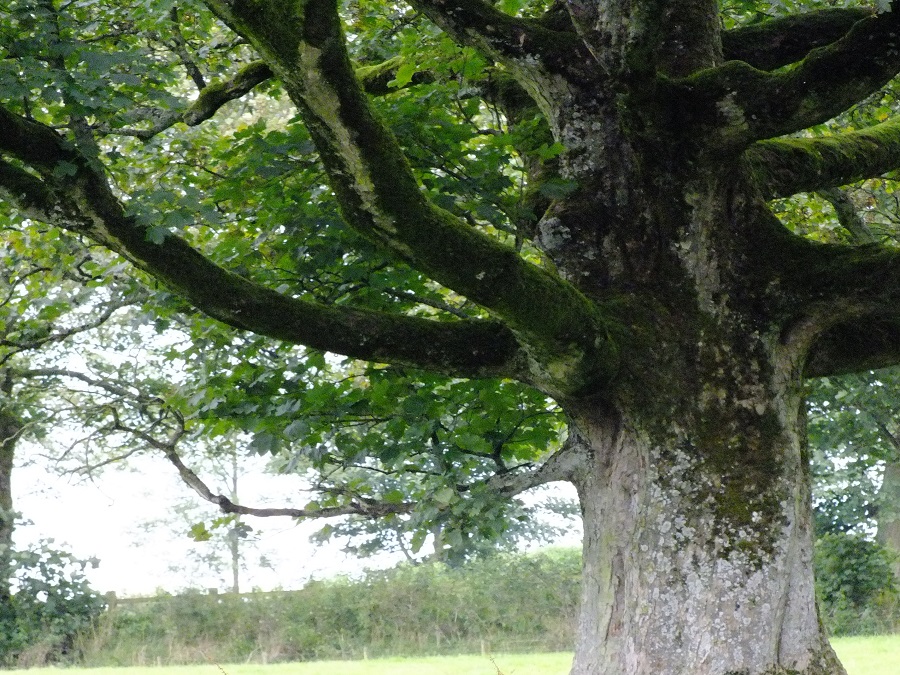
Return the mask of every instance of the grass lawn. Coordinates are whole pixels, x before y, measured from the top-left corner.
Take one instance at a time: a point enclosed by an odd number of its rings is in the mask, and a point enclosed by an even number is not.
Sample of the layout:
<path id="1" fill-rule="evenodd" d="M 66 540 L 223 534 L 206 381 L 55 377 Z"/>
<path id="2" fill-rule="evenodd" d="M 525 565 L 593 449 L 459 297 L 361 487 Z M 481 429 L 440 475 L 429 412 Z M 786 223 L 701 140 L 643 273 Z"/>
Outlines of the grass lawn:
<path id="1" fill-rule="evenodd" d="M 460 656 L 417 658 L 374 659 L 366 661 L 344 661 L 280 664 L 264 666 L 255 664 L 225 665 L 220 668 L 215 665 L 145 668 L 46 669 L 5 672 L 35 675 L 190 675 L 497 675 L 567 675 L 571 660 L 570 653 L 545 653 L 541 654 L 496 655 L 492 658 L 479 656 Z M 900 671 L 900 635 L 891 636 L 840 638 L 832 642 L 850 675 L 898 675 Z"/>
<path id="2" fill-rule="evenodd" d="M 838 638 L 831 641 L 849 675 L 898 675 L 900 671 L 900 635 L 887 636 Z"/>

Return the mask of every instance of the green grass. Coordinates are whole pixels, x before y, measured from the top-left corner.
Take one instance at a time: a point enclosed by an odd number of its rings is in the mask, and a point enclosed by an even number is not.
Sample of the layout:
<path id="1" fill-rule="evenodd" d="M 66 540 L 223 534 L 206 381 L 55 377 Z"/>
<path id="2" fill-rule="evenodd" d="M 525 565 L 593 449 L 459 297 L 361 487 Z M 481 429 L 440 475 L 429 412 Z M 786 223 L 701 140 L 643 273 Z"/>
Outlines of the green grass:
<path id="1" fill-rule="evenodd" d="M 71 669 L 60 670 L 50 669 L 13 670 L 3 672 L 36 675 L 164 675 L 262 675 L 497 675 L 499 669 L 503 675 L 567 675 L 571 661 L 571 653 L 542 653 L 530 654 L 483 656 L 458 656 L 372 659 L 365 661 L 329 661 L 267 665 L 251 664 L 227 664 L 220 668 L 214 665 L 194 666 Z"/>
<path id="2" fill-rule="evenodd" d="M 267 665 L 250 664 L 215 666 L 181 666 L 150 668 L 101 668 L 85 669 L 5 671 L 9 673 L 28 673 L 32 675 L 50 675 L 56 673 L 67 675 L 317 675 L 499 675 L 567 675 L 571 659 L 570 653 L 543 653 L 510 655 L 498 654 L 493 657 L 471 656 L 377 659 L 365 661 L 338 661 Z M 890 636 L 842 638 L 833 640 L 834 646 L 850 675 L 897 675 L 900 670 L 900 635 Z"/>
<path id="3" fill-rule="evenodd" d="M 890 636 L 836 638 L 831 641 L 849 675 L 897 675 L 900 671 L 900 634 Z"/>

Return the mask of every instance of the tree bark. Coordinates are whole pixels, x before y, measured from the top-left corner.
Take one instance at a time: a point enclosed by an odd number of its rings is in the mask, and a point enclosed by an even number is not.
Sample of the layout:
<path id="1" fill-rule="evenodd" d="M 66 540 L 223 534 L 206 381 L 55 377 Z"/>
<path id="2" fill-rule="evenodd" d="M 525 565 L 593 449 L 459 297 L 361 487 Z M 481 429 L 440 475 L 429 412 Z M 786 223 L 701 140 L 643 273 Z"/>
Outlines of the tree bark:
<path id="1" fill-rule="evenodd" d="M 593 96 L 592 109 L 559 107 L 552 116 L 556 135 L 573 151 L 563 159 L 562 171 L 580 184 L 580 199 L 552 206 L 539 225 L 541 243 L 565 277 L 592 299 L 628 288 L 632 302 L 628 307 L 629 332 L 618 377 L 601 393 L 560 399 L 572 420 L 571 433 L 584 463 L 572 476 L 580 495 L 585 531 L 582 611 L 572 675 L 746 674 L 840 675 L 845 672 L 829 644 L 817 613 L 813 579 L 810 481 L 802 398 L 803 371 L 811 342 L 840 312 L 819 310 L 810 276 L 821 261 L 810 243 L 787 237 L 766 209 L 750 172 L 688 139 L 663 144 L 659 135 L 632 134 L 633 120 L 622 119 L 614 99 L 607 105 Z M 774 254 L 776 241 L 790 251 L 783 258 Z"/>
<path id="2" fill-rule="evenodd" d="M 20 421 L 10 412 L 0 408 L 0 602 L 9 597 L 10 593 L 10 581 L 12 573 L 11 560 L 14 526 L 14 517 L 11 480 L 12 476 L 15 445 L 21 429 Z"/>
<path id="3" fill-rule="evenodd" d="M 882 484 L 878 494 L 878 517 L 877 540 L 896 556 L 893 567 L 895 574 L 900 584 L 900 461 L 888 461 L 885 466 Z"/>
<path id="4" fill-rule="evenodd" d="M 756 430 L 747 428 L 747 416 L 739 406 L 732 412 L 742 419 L 739 436 L 709 439 L 710 429 L 681 423 L 664 446 L 641 420 L 608 411 L 586 413 L 576 422 L 589 466 L 576 480 L 584 518 L 584 557 L 582 603 L 573 675 L 674 674 L 706 675 L 791 673 L 836 675 L 845 672 L 832 651 L 817 614 L 812 572 L 812 532 L 808 470 L 797 396 L 775 396 L 765 402 L 768 408 L 778 403 L 785 425 L 773 431 L 773 418 L 762 414 Z M 775 460 L 768 469 L 751 465 L 765 453 Z M 755 440 L 769 439 L 767 448 L 754 447 Z"/>

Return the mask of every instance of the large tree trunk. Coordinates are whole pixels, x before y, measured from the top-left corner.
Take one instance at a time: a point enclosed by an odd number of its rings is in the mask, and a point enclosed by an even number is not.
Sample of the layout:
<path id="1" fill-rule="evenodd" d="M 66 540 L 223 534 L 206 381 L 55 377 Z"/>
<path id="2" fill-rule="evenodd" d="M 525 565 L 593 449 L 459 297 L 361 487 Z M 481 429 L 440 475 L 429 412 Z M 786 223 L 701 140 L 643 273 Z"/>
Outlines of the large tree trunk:
<path id="1" fill-rule="evenodd" d="M 784 433 L 764 427 L 731 438 L 707 436 L 718 429 L 681 428 L 666 446 L 658 445 L 657 435 L 633 420 L 604 410 L 582 418 L 579 433 L 591 457 L 591 466 L 578 483 L 584 519 L 583 594 L 574 675 L 665 674 L 705 675 L 794 673 L 831 675 L 844 672 L 829 645 L 817 615 L 812 574 L 812 539 L 807 468 L 799 429 Z M 761 451 L 753 443 L 767 437 L 773 465 L 753 466 Z M 773 422 L 760 415 L 762 427 Z"/>
<path id="2" fill-rule="evenodd" d="M 845 673 L 829 645 L 817 613 L 812 570 L 812 526 L 809 469 L 796 341 L 787 334 L 769 334 L 748 316 L 703 306 L 703 292 L 711 297 L 722 290 L 720 275 L 707 276 L 694 306 L 660 311 L 656 317 L 659 345 L 641 368 L 623 375 L 615 401 L 570 405 L 575 438 L 587 460 L 576 480 L 584 517 L 584 588 L 574 675 L 647 675 L 676 674 L 705 675 L 790 673 L 812 675 Z"/>
<path id="3" fill-rule="evenodd" d="M 788 321 L 775 310 L 782 277 L 762 279 L 757 266 L 781 227 L 770 216 L 737 165 L 710 167 L 708 159 L 653 155 L 615 134 L 623 125 L 601 124 L 606 155 L 590 159 L 592 143 L 585 143 L 583 156 L 592 168 L 605 161 L 603 199 L 584 198 L 577 211 L 553 211 L 541 222 L 542 242 L 566 275 L 587 294 L 600 299 L 611 289 L 629 288 L 636 303 L 628 309 L 632 325 L 624 367 L 611 395 L 563 400 L 586 465 L 576 476 L 584 518 L 584 594 L 573 675 L 774 675 L 838 675 L 845 672 L 831 648 L 817 614 L 813 580 L 810 482 L 801 391 L 804 361 L 815 322 Z M 660 231 L 671 244 L 660 246 Z"/>

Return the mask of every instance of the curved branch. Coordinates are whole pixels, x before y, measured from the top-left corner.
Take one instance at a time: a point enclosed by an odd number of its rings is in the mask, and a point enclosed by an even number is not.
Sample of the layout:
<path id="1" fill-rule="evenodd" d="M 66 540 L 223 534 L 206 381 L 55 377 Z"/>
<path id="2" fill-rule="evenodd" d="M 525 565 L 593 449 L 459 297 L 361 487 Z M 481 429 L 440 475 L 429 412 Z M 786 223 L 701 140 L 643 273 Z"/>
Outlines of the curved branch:
<path id="1" fill-rule="evenodd" d="M 782 237 L 782 248 L 774 301 L 779 297 L 790 297 L 792 305 L 785 308 L 788 313 L 797 308 L 796 320 L 782 333 L 785 341 L 799 340 L 806 344 L 805 374 L 812 377 L 861 371 L 896 364 L 900 355 L 900 250 L 874 244 L 855 246 L 840 244 L 821 244 L 783 233 L 794 241 L 791 245 Z"/>
<path id="2" fill-rule="evenodd" d="M 875 244 L 880 242 L 858 211 L 847 193 L 839 188 L 826 188 L 818 193 L 831 204 L 841 225 L 850 235 L 854 243 L 858 245 Z"/>
<path id="3" fill-rule="evenodd" d="M 874 315 L 867 317 L 856 317 L 849 321 L 838 324 L 821 335 L 814 343 L 808 357 L 804 372 L 807 377 L 832 376 L 877 369 L 896 365 L 900 360 L 900 316 L 888 317 Z"/>
<path id="4" fill-rule="evenodd" d="M 32 217 L 81 233 L 121 254 L 207 314 L 234 327 L 294 343 L 370 361 L 401 364 L 466 377 L 500 376 L 526 378 L 524 356 L 513 333 L 499 322 L 487 320 L 443 321 L 341 306 L 327 306 L 286 296 L 217 266 L 175 235 L 166 236 L 159 244 L 148 240 L 147 229 L 126 213 L 103 177 L 54 131 L 35 122 L 19 118 L 0 107 L 0 152 L 6 151 L 35 166 L 46 175 L 43 182 L 20 170 L 8 172 L 16 181 L 14 188 L 26 184 Z M 65 165 L 67 174 L 54 181 L 54 168 Z M 5 193 L 17 203 L 20 195 L 8 187 Z M 46 202 L 40 206 L 33 201 L 42 199 Z"/>
<path id="5" fill-rule="evenodd" d="M 857 131 L 852 131 L 823 137 L 778 139 L 757 142 L 745 152 L 745 159 L 766 198 L 773 198 L 845 185 L 868 178 L 876 177 L 900 167 L 900 119 L 893 120 Z"/>
<path id="6" fill-rule="evenodd" d="M 724 59 L 743 61 L 758 69 L 769 71 L 802 60 L 812 50 L 832 43 L 846 35 L 855 23 L 872 15 L 872 10 L 865 8 L 827 8 L 801 14 L 773 19 L 757 24 L 736 28 L 722 33 Z"/>
<path id="7" fill-rule="evenodd" d="M 224 495 L 216 495 L 209 488 L 180 458 L 173 447 L 165 448 L 165 456 L 177 469 L 182 480 L 196 492 L 203 499 L 219 507 L 223 512 L 261 517 L 323 518 L 336 516 L 353 515 L 371 518 L 380 517 L 392 514 L 403 514 L 410 513 L 416 505 L 408 502 L 394 503 L 358 498 L 343 506 L 314 508 L 264 508 L 252 507 L 236 504 Z"/>
<path id="8" fill-rule="evenodd" d="M 309 0 L 289 3 L 273 0 L 250 3 L 207 0 L 207 4 L 227 23 L 250 40 L 280 78 L 291 97 L 300 110 L 324 164 L 346 221 L 351 227 L 434 280 L 490 310 L 519 335 L 524 343 L 544 352 L 547 345 L 573 355 L 575 364 L 589 364 L 590 377 L 607 382 L 616 367 L 617 354 L 611 340 L 595 341 L 597 325 L 605 322 L 594 305 L 570 284 L 520 257 L 517 252 L 429 202 L 420 188 L 395 138 L 376 116 L 356 78 L 347 53 L 336 4 L 330 0 Z"/>
<path id="9" fill-rule="evenodd" d="M 511 497 L 532 488 L 552 482 L 561 481 L 572 482 L 579 473 L 584 470 L 586 459 L 583 446 L 574 441 L 574 435 L 571 434 L 563 446 L 534 470 L 523 472 L 511 471 L 497 474 L 489 478 L 485 482 L 489 489 L 505 497 Z"/>
<path id="10" fill-rule="evenodd" d="M 815 49 L 795 67 L 784 72 L 766 73 L 740 61 L 731 61 L 674 83 L 672 93 L 684 123 L 715 128 L 726 134 L 731 146 L 744 146 L 753 141 L 786 135 L 825 122 L 859 102 L 885 85 L 900 71 L 900 4 L 893 3 L 894 10 L 858 21 L 843 38 L 827 46 Z"/>

